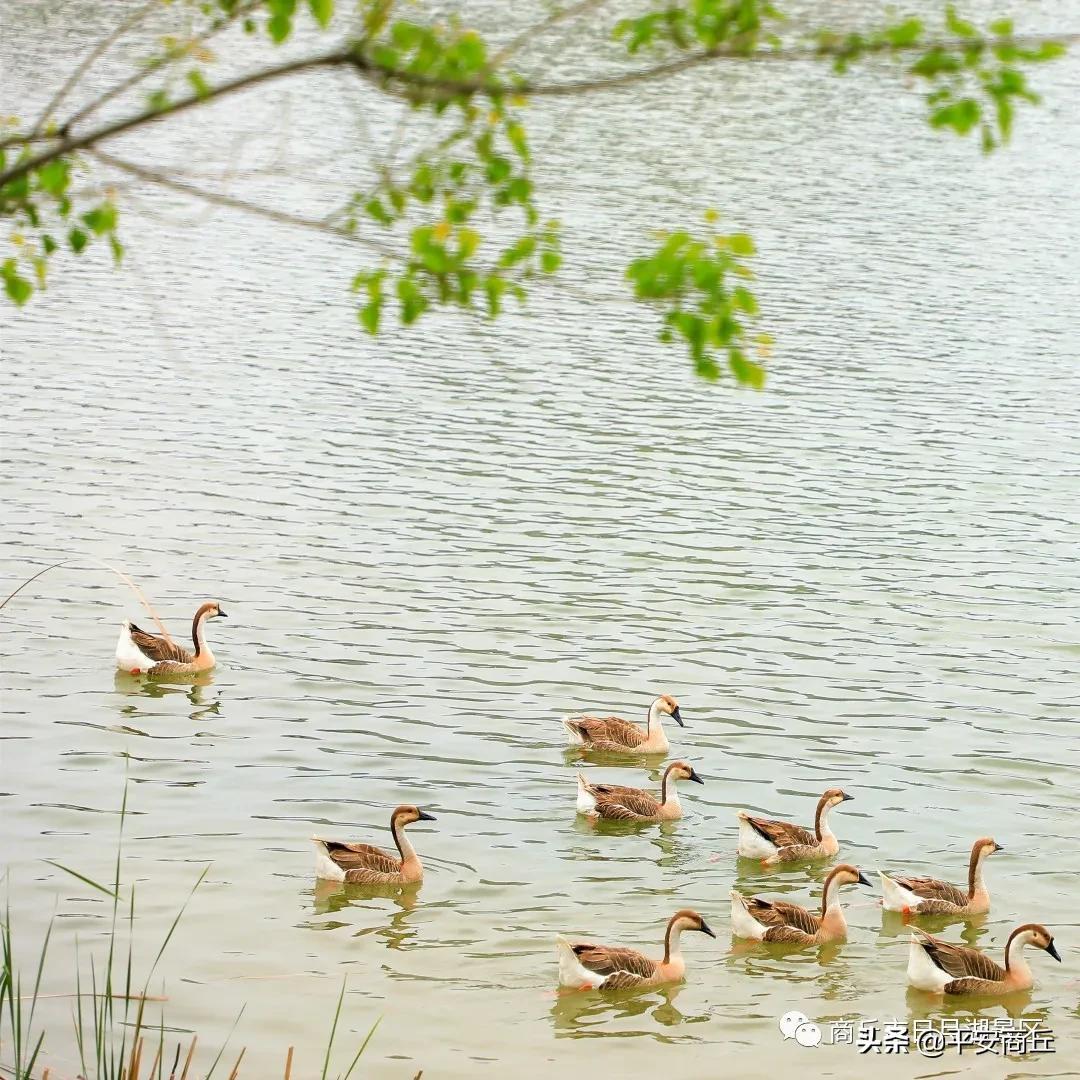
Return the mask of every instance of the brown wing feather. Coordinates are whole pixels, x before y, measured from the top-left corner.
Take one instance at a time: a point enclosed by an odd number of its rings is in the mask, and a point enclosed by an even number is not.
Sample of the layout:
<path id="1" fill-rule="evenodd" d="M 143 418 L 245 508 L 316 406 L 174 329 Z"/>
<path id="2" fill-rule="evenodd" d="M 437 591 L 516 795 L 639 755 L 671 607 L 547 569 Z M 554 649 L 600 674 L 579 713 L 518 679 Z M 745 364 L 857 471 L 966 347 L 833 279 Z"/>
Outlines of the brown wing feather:
<path id="1" fill-rule="evenodd" d="M 645 739 L 647 735 L 634 725 L 618 717 L 602 718 L 587 716 L 573 718 L 570 722 L 581 734 L 587 743 L 596 743 L 613 744 L 620 749 L 636 749 Z"/>
<path id="2" fill-rule="evenodd" d="M 129 623 L 131 638 L 138 648 L 149 658 L 157 662 L 170 661 L 186 664 L 191 663 L 195 658 L 193 652 L 173 642 L 168 641 L 164 637 L 143 631 L 133 624 Z"/>
<path id="3" fill-rule="evenodd" d="M 984 954 L 969 947 L 957 945 L 929 935 L 922 935 L 919 940 L 936 965 L 956 979 L 970 978 L 998 983 L 1006 978 L 1006 973 L 1003 968 Z"/>
<path id="4" fill-rule="evenodd" d="M 638 975 L 623 971 L 618 971 L 610 976 L 601 984 L 600 989 L 605 990 L 636 989 L 646 984 L 648 980 Z"/>
<path id="5" fill-rule="evenodd" d="M 401 870 L 401 861 L 378 847 L 371 845 L 324 841 L 328 855 L 333 862 L 348 873 L 352 871 L 372 871 L 378 874 L 398 875 Z"/>
<path id="6" fill-rule="evenodd" d="M 616 799 L 628 794 L 632 795 L 642 793 L 641 789 L 615 784 L 599 783 L 595 784 L 586 783 L 586 788 L 595 798 Z"/>
<path id="7" fill-rule="evenodd" d="M 814 941 L 813 934 L 809 934 L 796 927 L 784 925 L 782 926 L 773 926 L 766 930 L 763 940 L 770 943 L 795 944 L 806 944 Z"/>
<path id="8" fill-rule="evenodd" d="M 944 987 L 944 992 L 948 994 L 991 993 L 995 994 L 1000 993 L 1000 984 L 993 981 L 971 977 L 953 980 Z"/>
<path id="9" fill-rule="evenodd" d="M 787 822 L 770 819 L 764 819 L 747 816 L 745 820 L 764 838 L 779 848 L 794 846 L 816 846 L 818 842 L 815 833 L 800 826 Z"/>
<path id="10" fill-rule="evenodd" d="M 825 857 L 820 848 L 816 843 L 812 845 L 792 845 L 779 848 L 775 857 L 777 862 L 784 863 Z"/>
<path id="11" fill-rule="evenodd" d="M 894 876 L 893 880 L 917 895 L 926 899 L 944 901 L 950 904 L 962 907 L 968 903 L 968 895 L 955 886 L 943 881 L 927 877 L 906 877 Z M 919 906 L 921 910 L 930 910 L 923 906 Z"/>
<path id="12" fill-rule="evenodd" d="M 747 903 L 748 912 L 762 925 L 773 927 L 786 926 L 795 928 L 809 935 L 815 934 L 820 927 L 821 917 L 798 905 L 782 901 L 770 901 L 754 896 Z"/>
<path id="13" fill-rule="evenodd" d="M 597 799 L 596 808 L 597 815 L 606 819 L 619 820 L 652 819 L 658 814 L 660 804 L 646 792 L 626 792 L 617 798 L 607 799 Z"/>
<path id="14" fill-rule="evenodd" d="M 576 956 L 583 966 L 597 974 L 610 976 L 616 973 L 627 973 L 642 979 L 651 978 L 655 973 L 657 962 L 634 949 L 597 945 L 586 943 L 576 943 L 571 946 Z"/>

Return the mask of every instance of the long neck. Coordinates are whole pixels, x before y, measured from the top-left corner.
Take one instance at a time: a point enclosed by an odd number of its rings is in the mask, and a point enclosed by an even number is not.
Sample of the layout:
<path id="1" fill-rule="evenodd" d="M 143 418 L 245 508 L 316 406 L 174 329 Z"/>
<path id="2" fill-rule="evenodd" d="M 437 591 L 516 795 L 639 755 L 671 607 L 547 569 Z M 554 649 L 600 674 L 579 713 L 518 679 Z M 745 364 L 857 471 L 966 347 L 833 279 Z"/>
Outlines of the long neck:
<path id="1" fill-rule="evenodd" d="M 840 899 L 839 892 L 840 884 L 838 879 L 838 875 L 834 872 L 827 877 L 823 893 L 822 908 L 822 914 L 823 918 L 832 908 L 836 912 L 840 912 Z"/>
<path id="2" fill-rule="evenodd" d="M 403 863 L 417 858 L 415 850 L 405 833 L 404 825 L 399 823 L 399 821 L 396 817 L 392 820 L 391 829 L 394 841 L 400 856 Z"/>
<path id="3" fill-rule="evenodd" d="M 205 651 L 204 632 L 204 626 L 207 612 L 204 608 L 200 608 L 196 613 L 193 619 L 192 628 L 192 637 L 195 656 L 198 657 Z"/>
<path id="4" fill-rule="evenodd" d="M 972 851 L 969 865 L 968 884 L 968 890 L 969 900 L 974 898 L 977 891 L 985 890 L 982 874 L 982 848 L 977 848 Z"/>
<path id="5" fill-rule="evenodd" d="M 1022 928 L 1018 928 L 1011 933 L 1006 945 L 1005 954 L 1005 966 L 1006 972 L 1012 974 L 1014 978 L 1022 978 L 1031 974 L 1024 953 L 1024 946 L 1028 943 L 1024 940 Z"/>
<path id="6" fill-rule="evenodd" d="M 659 699 L 655 699 L 649 708 L 646 726 L 647 734 L 651 734 L 655 728 L 660 728 L 661 724 L 661 715 L 659 707 Z"/>
<path id="7" fill-rule="evenodd" d="M 825 836 L 833 836 L 832 831 L 828 824 L 827 818 L 829 807 L 824 796 L 819 802 L 816 809 L 815 818 L 815 833 L 817 841 L 820 843 Z"/>
<path id="8" fill-rule="evenodd" d="M 665 934 L 663 964 L 669 964 L 673 958 L 681 960 L 681 950 L 680 945 L 681 927 L 676 926 L 676 921 L 674 917 L 668 924 Z"/>
<path id="9" fill-rule="evenodd" d="M 674 765 L 666 769 L 662 779 L 661 794 L 661 805 L 668 804 L 669 791 L 673 805 L 678 803 L 678 794 L 675 780 L 671 775 Z"/>

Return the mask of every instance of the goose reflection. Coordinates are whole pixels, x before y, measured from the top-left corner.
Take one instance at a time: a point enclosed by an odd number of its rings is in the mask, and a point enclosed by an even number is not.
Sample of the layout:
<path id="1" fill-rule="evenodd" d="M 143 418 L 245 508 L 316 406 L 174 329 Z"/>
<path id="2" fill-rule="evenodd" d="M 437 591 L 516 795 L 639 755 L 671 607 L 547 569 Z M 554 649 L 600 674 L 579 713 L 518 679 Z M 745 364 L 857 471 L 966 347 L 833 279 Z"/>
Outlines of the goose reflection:
<path id="1" fill-rule="evenodd" d="M 548 1015 L 557 1038 L 623 1037 L 633 1033 L 620 1026 L 616 1031 L 610 1027 L 610 1021 L 646 1017 L 665 1027 L 676 1027 L 682 1024 L 707 1021 L 708 1014 L 685 1014 L 674 1003 L 684 987 L 681 983 L 643 991 L 589 992 L 574 991 L 558 993 Z M 650 1034 L 647 1029 L 638 1034 Z"/>
<path id="2" fill-rule="evenodd" d="M 408 915 L 416 908 L 418 900 L 418 885 L 402 886 L 346 884 L 318 878 L 312 891 L 313 898 L 312 911 L 317 916 L 333 915 L 352 907 L 371 908 L 373 901 L 389 901 L 399 909 L 388 913 L 388 923 L 381 925 L 361 928 L 354 933 L 355 937 L 372 936 L 383 938 L 388 949 L 401 949 L 416 937 L 418 932 L 407 921 Z M 342 921 L 332 920 L 321 925 L 307 923 L 311 928 L 335 929 L 350 925 Z"/>

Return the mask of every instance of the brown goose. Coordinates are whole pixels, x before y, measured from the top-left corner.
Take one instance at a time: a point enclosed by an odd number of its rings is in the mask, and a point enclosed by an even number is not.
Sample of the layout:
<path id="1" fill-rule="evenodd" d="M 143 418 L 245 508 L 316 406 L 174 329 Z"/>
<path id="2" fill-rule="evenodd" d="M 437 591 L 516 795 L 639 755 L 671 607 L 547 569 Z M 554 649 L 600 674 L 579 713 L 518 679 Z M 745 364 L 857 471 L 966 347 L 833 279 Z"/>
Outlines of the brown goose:
<path id="1" fill-rule="evenodd" d="M 927 877 L 890 875 L 879 870 L 883 893 L 883 909 L 906 914 L 981 914 L 990 910 L 990 897 L 982 876 L 982 865 L 986 858 L 1002 849 L 992 837 L 982 837 L 975 842 L 970 853 L 967 892 L 942 880 Z"/>
<path id="2" fill-rule="evenodd" d="M 662 726 L 662 716 L 669 715 L 681 726 L 685 727 L 677 701 L 667 694 L 655 698 L 650 705 L 645 730 L 619 717 L 598 717 L 586 715 L 567 717 L 561 721 L 568 734 L 570 744 L 594 750 L 614 753 L 665 754 L 669 749 L 669 744 Z"/>
<path id="3" fill-rule="evenodd" d="M 817 914 L 801 906 L 785 901 L 772 901 L 757 897 L 746 897 L 736 891 L 732 891 L 731 919 L 733 932 L 740 937 L 772 943 L 811 945 L 845 940 L 847 932 L 847 925 L 840 902 L 839 887 L 846 884 L 872 884 L 854 865 L 842 864 L 832 868 L 824 883 L 821 913 Z"/>
<path id="4" fill-rule="evenodd" d="M 116 664 L 118 669 L 134 675 L 190 674 L 209 670 L 215 666 L 216 660 L 204 637 L 204 624 L 209 619 L 226 617 L 218 602 L 207 602 L 200 606 L 193 619 L 192 630 L 193 652 L 161 636 L 144 631 L 126 619 L 122 625 L 116 649 Z"/>
<path id="5" fill-rule="evenodd" d="M 817 805 L 813 830 L 784 821 L 754 817 L 744 810 L 737 811 L 740 824 L 737 852 L 740 856 L 759 859 L 769 865 L 800 860 L 832 857 L 838 853 L 839 844 L 828 823 L 827 816 L 831 808 L 854 798 L 838 788 L 831 788 L 822 795 Z"/>
<path id="6" fill-rule="evenodd" d="M 685 908 L 672 916 L 667 925 L 664 940 L 664 954 L 662 960 L 655 960 L 633 949 L 570 941 L 560 935 L 556 939 L 559 967 L 559 982 L 562 987 L 578 989 L 634 989 L 681 981 L 685 975 L 685 964 L 680 947 L 680 936 L 683 931 L 699 931 L 715 938 L 714 934 L 700 914 Z"/>
<path id="7" fill-rule="evenodd" d="M 933 993 L 960 994 L 968 993 L 1001 995 L 1032 988 L 1033 976 L 1024 955 L 1024 948 L 1029 945 L 1044 950 L 1057 960 L 1062 961 L 1050 932 L 1040 924 L 1028 923 L 1013 930 L 1006 943 L 1004 969 L 977 950 L 948 942 L 913 927 L 907 970 L 908 981 L 913 987 Z"/>
<path id="8" fill-rule="evenodd" d="M 422 864 L 404 831 L 405 826 L 417 821 L 435 821 L 435 817 L 413 805 L 401 805 L 394 810 L 391 819 L 391 831 L 399 856 L 395 857 L 386 851 L 372 845 L 349 843 L 312 838 L 316 848 L 316 875 L 321 878 L 349 883 L 379 885 L 413 884 L 421 882 L 423 875 Z"/>
<path id="9" fill-rule="evenodd" d="M 680 760 L 668 764 L 663 776 L 659 800 L 649 791 L 614 784 L 590 783 L 582 773 L 578 772 L 578 811 L 593 817 L 612 820 L 648 822 L 677 820 L 683 816 L 677 790 L 677 781 L 685 779 L 701 784 L 705 783 L 688 762 Z"/>

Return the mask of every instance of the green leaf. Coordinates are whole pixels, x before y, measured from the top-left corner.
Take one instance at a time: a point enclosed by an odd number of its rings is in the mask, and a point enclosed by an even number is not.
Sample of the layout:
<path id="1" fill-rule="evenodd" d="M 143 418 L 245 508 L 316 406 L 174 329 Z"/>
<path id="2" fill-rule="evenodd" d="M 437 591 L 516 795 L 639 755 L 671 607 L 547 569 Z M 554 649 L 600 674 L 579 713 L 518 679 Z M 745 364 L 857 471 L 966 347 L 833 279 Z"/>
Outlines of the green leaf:
<path id="1" fill-rule="evenodd" d="M 549 250 L 545 250 L 541 255 L 540 262 L 541 268 L 544 273 L 549 274 L 555 273 L 559 268 L 562 262 L 562 257 L 557 251 Z"/>
<path id="2" fill-rule="evenodd" d="M 116 209 L 113 204 L 106 202 L 82 215 L 82 220 L 95 235 L 101 236 L 115 229 L 117 216 Z"/>
<path id="3" fill-rule="evenodd" d="M 28 280 L 19 274 L 15 258 L 8 258 L 0 267 L 0 274 L 3 278 L 6 293 L 16 305 L 23 306 L 33 293 L 33 286 Z"/>
<path id="4" fill-rule="evenodd" d="M 307 0 L 313 16 L 320 26 L 325 29 L 329 24 L 332 18 L 334 10 L 334 0 Z"/>
<path id="5" fill-rule="evenodd" d="M 727 237 L 730 250 L 734 255 L 747 257 L 754 255 L 756 250 L 752 237 L 744 233 L 735 233 Z"/>
<path id="6" fill-rule="evenodd" d="M 63 158 L 59 158 L 44 165 L 38 169 L 36 174 L 39 187 L 46 193 L 59 198 L 67 190 L 69 179 L 69 162 Z"/>
<path id="7" fill-rule="evenodd" d="M 86 232 L 79 228 L 74 226 L 69 232 L 68 237 L 69 245 L 76 254 L 81 253 L 85 248 L 89 242 L 89 238 Z"/>
<path id="8" fill-rule="evenodd" d="M 290 16 L 282 13 L 279 13 L 272 16 L 267 23 L 267 29 L 270 36 L 275 44 L 279 44 L 285 41 L 289 36 L 291 32 L 292 24 Z"/>
<path id="9" fill-rule="evenodd" d="M 210 88 L 203 75 L 199 69 L 190 69 L 186 75 L 186 79 L 192 87 L 197 97 L 201 99 L 206 98 L 210 93 Z"/>
<path id="10" fill-rule="evenodd" d="M 382 301 L 380 297 L 371 301 L 359 309 L 358 316 L 362 325 L 369 334 L 375 335 L 378 331 L 382 306 Z"/>

